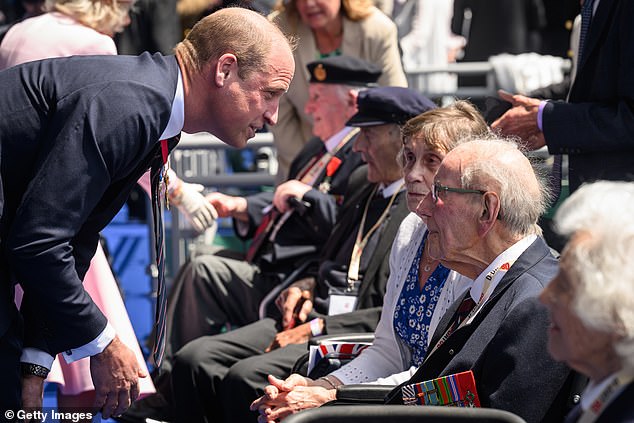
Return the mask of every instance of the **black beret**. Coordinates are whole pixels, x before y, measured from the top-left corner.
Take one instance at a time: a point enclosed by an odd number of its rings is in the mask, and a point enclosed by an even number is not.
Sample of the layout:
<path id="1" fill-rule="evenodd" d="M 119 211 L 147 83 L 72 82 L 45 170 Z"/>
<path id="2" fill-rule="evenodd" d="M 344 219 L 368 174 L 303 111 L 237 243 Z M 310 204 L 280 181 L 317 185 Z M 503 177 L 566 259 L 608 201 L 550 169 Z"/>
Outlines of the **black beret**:
<path id="1" fill-rule="evenodd" d="M 307 66 L 310 73 L 310 83 L 321 83 L 340 84 L 356 86 L 368 86 L 375 85 L 382 72 L 380 67 L 361 59 L 348 56 L 341 55 L 339 56 L 332 56 L 311 62 Z"/>
<path id="2" fill-rule="evenodd" d="M 396 87 L 378 87 L 366 90 L 359 93 L 357 101 L 358 112 L 349 119 L 346 125 L 359 127 L 379 125 L 392 123 L 401 125 L 410 119 L 426 111 L 437 107 L 432 101 L 420 93 L 410 88 Z"/>

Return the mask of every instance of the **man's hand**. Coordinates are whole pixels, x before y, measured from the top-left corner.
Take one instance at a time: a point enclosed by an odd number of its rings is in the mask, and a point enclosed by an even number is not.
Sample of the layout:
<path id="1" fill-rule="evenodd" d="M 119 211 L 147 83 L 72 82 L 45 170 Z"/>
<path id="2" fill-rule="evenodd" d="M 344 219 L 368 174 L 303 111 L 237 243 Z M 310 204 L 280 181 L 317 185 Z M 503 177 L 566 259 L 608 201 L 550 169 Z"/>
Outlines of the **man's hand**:
<path id="1" fill-rule="evenodd" d="M 273 201 L 274 206 L 282 213 L 284 213 L 292 208 L 288 205 L 288 199 L 291 197 L 297 197 L 298 199 L 302 199 L 305 193 L 312 189 L 312 186 L 303 183 L 297 180 L 289 180 L 279 185 L 275 191 Z"/>
<path id="2" fill-rule="evenodd" d="M 218 192 L 207 194 L 206 198 L 215 209 L 220 217 L 232 217 L 247 222 L 248 220 L 246 197 L 229 196 Z"/>
<path id="3" fill-rule="evenodd" d="M 102 352 L 90 358 L 91 375 L 96 392 L 95 407 L 102 412 L 104 419 L 122 414 L 139 395 L 139 377 L 147 377 L 147 373 L 139 366 L 137 359 L 133 352 L 116 337 Z"/>
<path id="4" fill-rule="evenodd" d="M 272 343 L 264 352 L 269 352 L 278 348 L 282 348 L 290 344 L 300 344 L 308 341 L 312 336 L 310 323 L 305 323 L 294 328 L 277 333 Z M 319 323 L 323 331 L 323 320 L 319 318 Z"/>
<path id="5" fill-rule="evenodd" d="M 306 409 L 318 407 L 327 402 L 336 399 L 336 390 L 332 389 L 328 389 L 318 386 L 310 386 L 310 380 L 297 374 L 293 374 L 284 381 L 269 375 L 269 381 L 271 384 L 264 389 L 265 394 L 261 397 L 253 402 L 249 408 L 253 411 L 259 411 L 260 415 L 258 418 L 258 423 L 271 423 L 279 421 L 285 418 L 289 415 L 300 411 Z"/>
<path id="6" fill-rule="evenodd" d="M 22 377 L 22 408 L 27 411 L 41 411 L 43 400 L 43 390 L 44 378 L 33 375 L 26 375 Z"/>
<path id="7" fill-rule="evenodd" d="M 308 314 L 312 311 L 313 305 L 312 299 L 315 282 L 314 278 L 304 278 L 292 284 L 291 286 L 280 293 L 276 300 L 276 304 L 282 315 L 282 326 L 283 330 L 292 329 L 297 321 L 302 323 L 306 321 Z"/>
<path id="8" fill-rule="evenodd" d="M 539 130 L 537 123 L 538 108 L 540 103 L 539 99 L 530 98 L 522 95 L 513 95 L 502 90 L 498 90 L 499 97 L 511 103 L 513 107 L 505 113 L 492 124 L 491 128 L 499 132 L 503 135 L 512 136 L 516 136 L 522 139 L 528 149 L 533 150 L 541 148 L 545 145 L 545 139 L 542 131 Z"/>
<path id="9" fill-rule="evenodd" d="M 201 184 L 193 184 L 180 181 L 180 185 L 170 193 L 170 200 L 187 219 L 198 233 L 202 233 L 206 229 L 212 226 L 218 217 L 218 213 L 214 207 L 201 193 L 204 188 Z"/>

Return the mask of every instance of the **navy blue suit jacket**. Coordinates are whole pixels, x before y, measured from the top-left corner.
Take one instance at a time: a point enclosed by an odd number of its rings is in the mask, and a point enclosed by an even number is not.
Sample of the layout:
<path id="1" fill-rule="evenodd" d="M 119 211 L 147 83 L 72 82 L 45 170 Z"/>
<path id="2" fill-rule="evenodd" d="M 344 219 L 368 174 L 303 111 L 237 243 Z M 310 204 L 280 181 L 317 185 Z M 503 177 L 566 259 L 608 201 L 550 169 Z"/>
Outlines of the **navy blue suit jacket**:
<path id="1" fill-rule="evenodd" d="M 634 180 L 634 24 L 634 2 L 630 0 L 601 0 L 594 15 L 586 41 L 585 52 L 569 96 L 569 103 L 559 102 L 549 102 L 543 113 L 543 130 L 550 154 L 569 154 L 569 173 L 571 190 L 576 189 L 582 183 L 600 179 L 617 180 Z"/>
<path id="2" fill-rule="evenodd" d="M 549 322 L 547 311 L 537 300 L 537 296 L 556 274 L 558 263 L 542 239 L 538 238 L 518 259 L 504 276 L 489 299 L 470 325 L 459 328 L 434 352 L 428 356 L 407 384 L 424 381 L 468 370 L 473 370 L 481 406 L 502 409 L 515 413 L 530 423 L 545 421 L 561 421 L 566 414 L 565 403 L 553 405 L 570 374 L 570 368 L 553 360 L 547 350 L 547 329 Z M 461 301 L 457 301 L 445 314 L 433 336 L 430 345 L 435 345 L 448 328 Z M 392 402 L 402 403 L 400 386 L 391 393 Z"/>
<path id="3" fill-rule="evenodd" d="M 53 354 L 83 345 L 93 340 L 105 328 L 106 320 L 83 289 L 82 280 L 96 248 L 99 232 L 123 205 L 131 188 L 159 153 L 158 141 L 169 120 L 178 78 L 178 65 L 175 57 L 145 54 L 140 56 L 90 56 L 43 60 L 14 67 L 0 73 L 0 270 L 0 336 L 5 332 L 15 313 L 12 295 L 14 282 L 20 282 L 25 292 L 24 316 L 26 325 L 25 346 L 33 346 Z"/>

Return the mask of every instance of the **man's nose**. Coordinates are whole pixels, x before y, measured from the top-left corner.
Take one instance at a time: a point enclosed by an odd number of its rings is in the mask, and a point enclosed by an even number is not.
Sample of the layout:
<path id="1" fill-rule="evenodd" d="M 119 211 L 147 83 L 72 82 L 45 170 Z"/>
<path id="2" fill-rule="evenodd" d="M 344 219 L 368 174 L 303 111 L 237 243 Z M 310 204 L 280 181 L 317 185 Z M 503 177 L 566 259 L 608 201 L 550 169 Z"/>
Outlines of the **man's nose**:
<path id="1" fill-rule="evenodd" d="M 421 200 L 417 206 L 415 211 L 417 215 L 421 217 L 426 218 L 430 217 L 432 213 L 434 205 L 434 202 L 432 198 L 431 192 L 428 192 L 426 196 Z"/>

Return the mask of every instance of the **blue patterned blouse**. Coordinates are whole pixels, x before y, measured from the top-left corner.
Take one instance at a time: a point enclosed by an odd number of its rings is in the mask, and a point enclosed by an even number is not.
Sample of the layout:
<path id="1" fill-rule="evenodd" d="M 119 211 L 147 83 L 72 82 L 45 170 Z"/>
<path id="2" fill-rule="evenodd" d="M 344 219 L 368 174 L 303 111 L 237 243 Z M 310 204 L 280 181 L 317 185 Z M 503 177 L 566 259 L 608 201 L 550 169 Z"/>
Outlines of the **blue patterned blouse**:
<path id="1" fill-rule="evenodd" d="M 394 326 L 397 336 L 409 347 L 411 354 L 411 366 L 420 366 L 425 358 L 427 347 L 427 339 L 429 335 L 429 328 L 434 309 L 438 301 L 441 292 L 450 270 L 439 264 L 432 274 L 428 279 L 421 290 L 419 283 L 419 265 L 427 236 L 426 232 L 411 266 L 395 308 L 394 317 Z"/>

